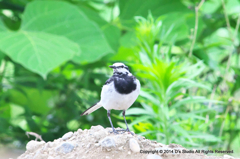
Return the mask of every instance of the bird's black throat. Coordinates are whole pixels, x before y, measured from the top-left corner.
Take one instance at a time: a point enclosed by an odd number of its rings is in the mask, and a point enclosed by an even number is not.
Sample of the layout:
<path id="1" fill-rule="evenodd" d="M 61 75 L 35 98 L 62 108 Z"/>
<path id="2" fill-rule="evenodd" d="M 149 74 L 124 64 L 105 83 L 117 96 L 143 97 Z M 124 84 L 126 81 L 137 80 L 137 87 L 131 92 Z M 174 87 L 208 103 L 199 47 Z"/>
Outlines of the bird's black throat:
<path id="1" fill-rule="evenodd" d="M 132 76 L 128 76 L 128 74 L 118 73 L 114 73 L 112 77 L 108 79 L 106 83 L 104 84 L 110 84 L 108 83 L 114 82 L 114 86 L 117 92 L 121 94 L 128 94 L 135 90 L 136 90 L 137 84 L 135 83 L 136 77 Z"/>

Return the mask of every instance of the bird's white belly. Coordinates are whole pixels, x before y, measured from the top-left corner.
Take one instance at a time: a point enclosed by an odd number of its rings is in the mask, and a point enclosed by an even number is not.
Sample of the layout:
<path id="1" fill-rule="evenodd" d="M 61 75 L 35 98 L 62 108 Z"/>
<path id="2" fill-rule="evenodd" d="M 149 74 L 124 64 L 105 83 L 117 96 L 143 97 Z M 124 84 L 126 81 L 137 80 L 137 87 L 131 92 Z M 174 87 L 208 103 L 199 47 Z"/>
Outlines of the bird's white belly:
<path id="1" fill-rule="evenodd" d="M 127 110 L 134 102 L 137 98 L 139 94 L 140 90 L 140 83 L 137 79 L 137 89 L 132 92 L 128 94 L 121 94 L 116 91 L 114 87 L 114 83 L 113 82 L 107 85 L 103 86 L 101 94 L 101 100 L 100 102 L 103 107 L 107 110 L 115 109 L 116 110 Z"/>

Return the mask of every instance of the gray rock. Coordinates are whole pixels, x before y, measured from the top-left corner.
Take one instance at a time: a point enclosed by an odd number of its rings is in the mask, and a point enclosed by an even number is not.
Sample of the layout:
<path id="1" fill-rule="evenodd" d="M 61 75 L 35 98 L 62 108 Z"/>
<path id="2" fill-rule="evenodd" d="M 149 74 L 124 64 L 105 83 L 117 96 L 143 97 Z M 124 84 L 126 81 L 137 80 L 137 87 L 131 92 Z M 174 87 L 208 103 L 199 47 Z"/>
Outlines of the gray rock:
<path id="1" fill-rule="evenodd" d="M 65 134 L 62 136 L 63 141 L 65 141 L 73 136 L 73 132 L 69 132 Z"/>
<path id="2" fill-rule="evenodd" d="M 161 159 L 163 158 L 155 154 L 149 154 L 146 159 Z"/>
<path id="3" fill-rule="evenodd" d="M 67 142 L 63 143 L 54 150 L 61 153 L 66 153 L 64 154 L 71 152 L 74 148 L 75 147 L 72 143 Z"/>
<path id="4" fill-rule="evenodd" d="M 134 152 L 140 152 L 140 147 L 137 141 L 133 138 L 132 137 L 129 141 L 129 145 L 130 149 Z"/>
<path id="5" fill-rule="evenodd" d="M 116 147 L 115 140 L 111 137 L 106 137 L 99 142 L 100 144 L 103 148 L 109 148 Z"/>

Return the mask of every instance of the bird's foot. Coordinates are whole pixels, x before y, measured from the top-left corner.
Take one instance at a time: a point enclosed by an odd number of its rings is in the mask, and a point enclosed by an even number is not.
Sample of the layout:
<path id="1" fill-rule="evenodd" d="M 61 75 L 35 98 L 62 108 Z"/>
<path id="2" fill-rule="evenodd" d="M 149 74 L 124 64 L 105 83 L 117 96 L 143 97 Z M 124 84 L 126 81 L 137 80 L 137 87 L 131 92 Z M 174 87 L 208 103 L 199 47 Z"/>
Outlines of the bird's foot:
<path id="1" fill-rule="evenodd" d="M 111 130 L 110 133 L 119 134 L 114 128 L 112 132 Z"/>
<path id="2" fill-rule="evenodd" d="M 115 131 L 121 131 L 131 133 L 133 135 L 134 135 L 129 129 L 130 128 L 125 129 L 119 129 Z"/>

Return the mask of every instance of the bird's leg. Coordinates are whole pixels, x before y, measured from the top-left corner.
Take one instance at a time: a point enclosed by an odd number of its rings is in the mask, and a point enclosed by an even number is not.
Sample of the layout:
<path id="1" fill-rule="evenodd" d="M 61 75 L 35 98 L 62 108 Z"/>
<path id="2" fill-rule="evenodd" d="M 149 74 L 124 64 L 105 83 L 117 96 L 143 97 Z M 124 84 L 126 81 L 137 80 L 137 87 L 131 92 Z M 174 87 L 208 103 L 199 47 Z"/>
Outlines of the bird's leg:
<path id="1" fill-rule="evenodd" d="M 111 126 L 113 130 L 112 132 L 116 134 L 118 134 L 118 132 L 114 129 L 111 119 L 110 114 L 110 110 L 107 110 L 107 115 L 110 122 Z"/>
<path id="2" fill-rule="evenodd" d="M 133 136 L 133 134 L 130 130 L 126 121 L 125 116 L 125 110 L 123 110 L 122 114 L 124 118 L 124 119 L 127 129 L 117 130 L 118 131 L 127 131 L 131 133 Z"/>

